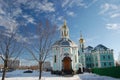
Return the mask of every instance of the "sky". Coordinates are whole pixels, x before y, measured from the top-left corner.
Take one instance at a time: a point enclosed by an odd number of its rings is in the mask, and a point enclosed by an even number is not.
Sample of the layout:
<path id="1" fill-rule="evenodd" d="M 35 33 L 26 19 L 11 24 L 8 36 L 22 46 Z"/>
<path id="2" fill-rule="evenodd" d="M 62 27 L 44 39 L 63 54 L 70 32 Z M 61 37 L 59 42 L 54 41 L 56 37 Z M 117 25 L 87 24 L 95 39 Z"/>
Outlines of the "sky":
<path id="1" fill-rule="evenodd" d="M 5 28 L 6 31 L 10 31 L 20 29 L 20 27 L 29 26 L 30 28 L 34 28 L 35 25 L 40 21 L 44 21 L 48 18 L 51 22 L 52 23 L 57 25 L 58 26 L 58 30 L 59 32 L 59 28 L 63 25 L 64 20 L 66 20 L 67 24 L 68 28 L 69 26 L 70 36 L 71 40 L 72 40 L 77 44 L 79 44 L 78 40 L 80 39 L 80 33 L 82 33 L 83 37 L 85 40 L 85 45 L 86 47 L 89 45 L 94 47 L 98 45 L 98 44 L 102 44 L 109 48 L 114 50 L 114 56 L 116 61 L 118 58 L 118 54 L 120 54 L 120 44 L 119 46 L 120 36 L 120 0 L 0 0 L 0 29 Z M 29 42 L 27 41 L 27 37 L 23 36 L 24 34 L 25 33 L 21 31 L 21 32 L 19 35 L 19 41 Z M 26 56 L 28 55 L 23 55 Z M 24 58 L 23 61 L 25 60 Z"/>

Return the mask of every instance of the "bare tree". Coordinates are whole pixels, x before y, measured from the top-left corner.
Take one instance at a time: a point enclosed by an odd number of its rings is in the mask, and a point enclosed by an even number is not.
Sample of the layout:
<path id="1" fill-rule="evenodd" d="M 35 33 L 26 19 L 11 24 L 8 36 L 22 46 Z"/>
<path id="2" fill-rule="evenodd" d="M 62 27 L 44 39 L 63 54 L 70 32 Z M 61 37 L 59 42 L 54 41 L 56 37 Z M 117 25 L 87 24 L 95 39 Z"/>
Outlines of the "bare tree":
<path id="1" fill-rule="evenodd" d="M 35 31 L 35 35 L 38 37 L 34 40 L 32 40 L 31 44 L 28 48 L 28 45 L 26 48 L 29 52 L 30 53 L 31 53 L 35 61 L 36 60 L 38 62 L 39 68 L 39 80 L 41 79 L 42 69 L 42 65 L 44 62 L 50 55 L 49 52 L 50 54 L 51 47 L 54 40 L 55 39 L 56 27 L 55 25 L 50 24 L 50 23 L 48 20 L 44 23 L 41 22 L 38 26 L 34 27 L 36 28 Z"/>
<path id="2" fill-rule="evenodd" d="M 8 62 L 10 59 L 15 60 L 16 60 L 18 56 L 19 56 L 22 51 L 22 47 L 20 47 L 20 43 L 17 42 L 16 35 L 17 35 L 16 31 L 11 30 L 13 31 L 0 30 L 0 57 L 2 60 L 4 64 L 2 78 L 2 80 L 6 80 L 5 79 L 6 72 L 8 68 Z"/>

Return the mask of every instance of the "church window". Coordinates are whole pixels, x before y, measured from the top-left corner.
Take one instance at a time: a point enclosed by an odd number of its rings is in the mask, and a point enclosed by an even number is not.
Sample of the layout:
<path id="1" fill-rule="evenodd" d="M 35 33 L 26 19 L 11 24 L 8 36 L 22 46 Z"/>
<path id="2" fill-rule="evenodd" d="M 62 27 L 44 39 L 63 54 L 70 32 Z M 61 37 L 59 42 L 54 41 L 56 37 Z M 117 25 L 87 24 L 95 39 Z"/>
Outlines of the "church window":
<path id="1" fill-rule="evenodd" d="M 89 64 L 87 64 L 87 67 L 89 67 Z"/>
<path id="2" fill-rule="evenodd" d="M 88 58 L 86 58 L 86 61 L 88 61 Z"/>
<path id="3" fill-rule="evenodd" d="M 105 59 L 105 56 L 103 56 L 103 59 Z"/>
<path id="4" fill-rule="evenodd" d="M 91 61 L 91 58 L 89 56 L 89 61 Z"/>
<path id="5" fill-rule="evenodd" d="M 56 64 L 56 54 L 54 57 L 54 61 Z"/>
<path id="6" fill-rule="evenodd" d="M 108 59 L 110 59 L 110 55 L 108 55 Z"/>
<path id="7" fill-rule="evenodd" d="M 111 62 L 109 62 L 109 66 L 111 66 Z"/>
<path id="8" fill-rule="evenodd" d="M 91 64 L 89 64 L 89 67 L 91 67 Z"/>
<path id="9" fill-rule="evenodd" d="M 92 67 L 94 67 L 94 64 L 92 62 Z"/>
<path id="10" fill-rule="evenodd" d="M 104 63 L 104 66 L 106 66 L 106 63 Z"/>
<path id="11" fill-rule="evenodd" d="M 96 66 L 98 66 L 98 63 L 96 63 Z"/>

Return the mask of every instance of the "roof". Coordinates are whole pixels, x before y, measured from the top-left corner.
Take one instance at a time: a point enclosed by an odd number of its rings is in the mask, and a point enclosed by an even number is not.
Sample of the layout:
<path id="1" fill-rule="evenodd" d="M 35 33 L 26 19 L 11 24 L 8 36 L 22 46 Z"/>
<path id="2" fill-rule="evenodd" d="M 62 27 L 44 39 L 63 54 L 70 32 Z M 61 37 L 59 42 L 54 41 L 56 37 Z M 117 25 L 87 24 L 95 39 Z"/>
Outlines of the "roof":
<path id="1" fill-rule="evenodd" d="M 53 45 L 64 46 L 77 46 L 72 40 L 63 38 L 59 40 L 54 43 Z"/>
<path id="2" fill-rule="evenodd" d="M 94 49 L 95 50 L 105 50 L 109 49 L 105 46 L 101 44 L 97 45 Z"/>
<path id="3" fill-rule="evenodd" d="M 89 50 L 93 50 L 93 47 L 91 46 L 86 47 L 85 49 Z"/>

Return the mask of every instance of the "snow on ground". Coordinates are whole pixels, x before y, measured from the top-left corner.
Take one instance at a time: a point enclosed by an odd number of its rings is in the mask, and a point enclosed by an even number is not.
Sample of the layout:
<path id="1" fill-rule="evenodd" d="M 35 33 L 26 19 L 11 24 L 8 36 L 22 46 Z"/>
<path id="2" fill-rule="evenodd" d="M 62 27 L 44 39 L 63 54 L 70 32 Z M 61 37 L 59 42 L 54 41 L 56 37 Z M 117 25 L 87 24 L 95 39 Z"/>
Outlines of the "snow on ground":
<path id="1" fill-rule="evenodd" d="M 42 76 L 42 80 L 120 80 L 120 79 L 118 79 L 110 77 L 104 76 L 100 76 L 95 74 L 89 73 L 85 73 L 72 76 L 63 76 L 53 75 L 49 72 L 43 72 Z M 38 76 L 39 72 L 37 71 L 33 71 L 33 73 L 22 73 L 25 71 L 21 70 L 17 70 L 12 72 L 7 72 L 6 79 L 7 80 L 38 80 Z M 2 74 L 3 73 L 0 73 L 0 79 Z"/>

